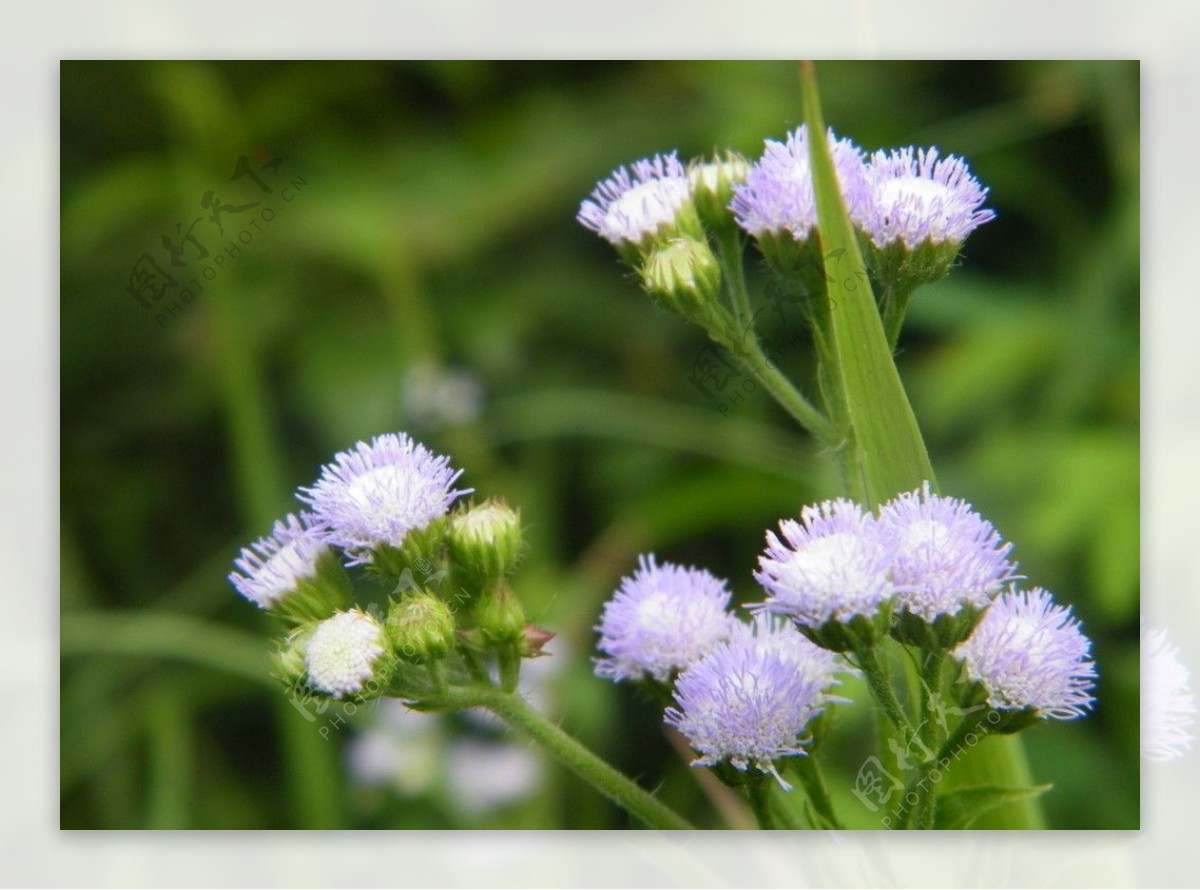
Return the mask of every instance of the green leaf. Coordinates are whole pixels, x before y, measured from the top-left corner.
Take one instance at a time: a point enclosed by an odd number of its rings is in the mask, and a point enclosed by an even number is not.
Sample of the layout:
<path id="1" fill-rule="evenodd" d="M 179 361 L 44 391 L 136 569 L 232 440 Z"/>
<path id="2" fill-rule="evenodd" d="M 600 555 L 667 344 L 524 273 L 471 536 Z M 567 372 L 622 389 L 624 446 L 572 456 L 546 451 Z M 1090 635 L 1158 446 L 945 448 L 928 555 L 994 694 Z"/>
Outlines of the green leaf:
<path id="1" fill-rule="evenodd" d="M 937 805 L 934 828 L 938 830 L 956 830 L 967 829 L 983 814 L 1002 805 L 1018 801 L 1035 799 L 1050 789 L 1052 785 L 1047 784 L 1014 789 L 984 786 L 961 789 L 937 796 Z"/>
<path id="2" fill-rule="evenodd" d="M 901 491 L 914 489 L 927 479 L 936 491 L 936 480 L 918 425 L 893 361 L 875 299 L 869 286 L 859 246 L 841 194 L 827 139 L 813 63 L 801 62 L 800 71 L 820 236 L 822 256 L 841 257 L 833 274 L 827 274 L 831 336 L 836 367 L 833 377 L 841 384 L 841 394 L 853 440 L 849 462 L 842 462 L 850 495 L 874 507 Z M 965 766 L 996 787 L 1021 787 L 1028 782 L 1029 769 L 1020 739 L 1011 736 L 990 745 L 987 754 L 973 752 L 963 759 Z M 1019 805 L 996 814 L 997 828 L 1032 828 L 1040 825 L 1040 810 L 1026 796 Z"/>
<path id="3" fill-rule="evenodd" d="M 846 209 L 825 134 L 826 133 L 812 63 L 802 63 L 801 74 L 809 135 L 809 147 L 823 256 L 839 256 L 837 269 L 827 270 L 830 327 L 837 364 L 836 377 L 840 381 L 854 441 L 854 462 L 847 473 L 849 485 L 874 506 L 903 491 L 914 489 L 928 479 L 932 484 L 935 476 L 916 420 L 893 360 L 876 303 L 867 278 L 858 242 Z"/>

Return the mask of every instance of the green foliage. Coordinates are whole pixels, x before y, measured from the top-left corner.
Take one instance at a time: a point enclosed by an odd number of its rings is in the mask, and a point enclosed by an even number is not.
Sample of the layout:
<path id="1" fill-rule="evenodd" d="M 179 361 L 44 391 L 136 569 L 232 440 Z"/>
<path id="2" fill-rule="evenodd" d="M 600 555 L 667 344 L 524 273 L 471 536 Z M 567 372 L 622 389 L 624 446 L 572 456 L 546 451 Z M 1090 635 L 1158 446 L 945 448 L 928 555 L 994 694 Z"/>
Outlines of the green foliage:
<path id="1" fill-rule="evenodd" d="M 1021 789 L 1009 789 L 984 786 L 960 789 L 938 796 L 935 823 L 936 830 L 957 830 L 971 828 L 982 815 L 1003 805 L 1039 797 L 1050 789 L 1051 784 Z"/>

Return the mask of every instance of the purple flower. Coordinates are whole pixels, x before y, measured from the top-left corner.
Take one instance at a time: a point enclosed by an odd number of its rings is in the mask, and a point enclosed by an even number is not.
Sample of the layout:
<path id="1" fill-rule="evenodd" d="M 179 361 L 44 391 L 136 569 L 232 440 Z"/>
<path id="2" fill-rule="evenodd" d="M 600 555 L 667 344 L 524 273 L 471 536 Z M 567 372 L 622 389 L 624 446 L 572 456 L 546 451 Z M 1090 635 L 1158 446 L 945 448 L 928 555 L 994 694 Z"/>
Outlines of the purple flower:
<path id="1" fill-rule="evenodd" d="M 325 537 L 330 543 L 345 549 L 360 562 L 369 562 L 371 549 L 381 545 L 400 546 L 408 532 L 421 529 L 445 514 L 455 499 L 471 490 L 453 490 L 452 485 L 462 473 L 451 468 L 447 457 L 435 455 L 403 434 L 386 434 L 374 438 L 370 444 L 359 442 L 350 450 L 337 454 L 332 463 L 325 465 L 317 482 L 300 495 L 326 527 Z"/>
<path id="2" fill-rule="evenodd" d="M 638 570 L 631 576 L 623 578 L 618 591 L 606 605 L 596 630 L 600 633 L 598 648 L 610 657 L 596 660 L 597 676 L 618 681 L 629 679 L 638 680 L 648 675 L 659 682 L 668 682 L 673 672 L 687 667 L 729 636 L 738 622 L 726 611 L 731 595 L 726 582 L 703 570 L 666 563 L 659 567 L 653 555 L 641 556 Z"/>
<path id="3" fill-rule="evenodd" d="M 692 198 L 688 175 L 676 156 L 676 152 L 634 162 L 632 168 L 620 167 L 607 179 L 599 183 L 589 198 L 582 202 L 577 218 L 582 225 L 595 232 L 615 246 L 639 243 L 674 223 L 678 214 Z"/>
<path id="4" fill-rule="evenodd" d="M 228 577 L 238 593 L 261 608 L 270 608 L 295 592 L 299 582 L 316 576 L 318 562 L 331 551 L 326 542 L 322 530 L 311 513 L 302 513 L 298 516 L 291 514 L 276 522 L 270 535 L 260 538 L 243 550 L 233 564 L 239 571 L 231 572 Z"/>
<path id="5" fill-rule="evenodd" d="M 759 618 L 753 629 L 744 627 L 681 674 L 676 682 L 674 696 L 677 706 L 666 709 L 664 722 L 677 728 L 700 755 L 692 765 L 713 765 L 726 761 L 743 772 L 751 766 L 776 778 L 785 789 L 791 790 L 776 771 L 775 759 L 804 754 L 805 730 L 829 700 L 826 691 L 836 682 L 834 657 L 809 643 L 788 623 Z"/>
<path id="6" fill-rule="evenodd" d="M 856 673 L 839 655 L 818 646 L 797 630 L 795 623 L 785 617 L 758 612 L 749 624 L 740 621 L 730 639 L 731 644 L 748 645 L 752 642 L 761 652 L 775 654 L 821 686 L 823 700 L 843 702 L 847 700 L 827 695 L 828 690 L 838 683 L 838 673 Z"/>
<path id="7" fill-rule="evenodd" d="M 952 615 L 967 607 L 985 608 L 1004 583 L 1014 579 L 1015 564 L 1007 559 L 1013 545 L 1003 542 L 996 530 L 964 501 L 932 494 L 926 482 L 920 489 L 898 496 L 880 509 L 880 529 L 893 553 L 891 571 L 897 609 L 906 610 L 931 623 L 940 615 Z"/>
<path id="8" fill-rule="evenodd" d="M 786 143 L 766 139 L 763 156 L 750 168 L 743 183 L 735 187 L 731 208 L 740 226 L 755 237 L 786 232 L 796 240 L 806 240 L 817 223 L 816 204 L 810 165 L 807 127 L 802 125 L 787 135 Z M 828 136 L 834 164 L 851 219 L 857 222 L 867 194 L 865 190 L 865 169 L 861 149 L 848 139 L 837 139 L 830 129 Z"/>
<path id="9" fill-rule="evenodd" d="M 767 549 L 759 560 L 760 570 L 753 575 L 768 593 L 766 602 L 754 606 L 757 610 L 789 615 L 802 625 L 816 628 L 832 620 L 844 622 L 857 615 L 871 617 L 891 595 L 892 589 L 888 573 L 890 553 L 879 533 L 876 519 L 850 500 L 840 499 L 803 508 L 801 523 L 787 519 L 780 521 L 780 529 L 786 544 L 771 531 L 767 532 Z"/>
<path id="10" fill-rule="evenodd" d="M 970 173 L 963 159 L 951 155 L 940 159 L 938 149 L 919 149 L 907 147 L 889 152 L 879 151 L 873 154 L 866 165 L 866 200 L 855 220 L 878 248 L 900 242 L 910 250 L 927 241 L 937 244 L 960 244 L 977 227 L 993 219 L 996 214 L 982 207 L 988 192 Z"/>
<path id="11" fill-rule="evenodd" d="M 1090 658 L 1091 643 L 1079 630 L 1079 622 L 1071 617 L 1069 609 L 1054 604 L 1049 593 L 1039 588 L 1020 593 L 1014 587 L 995 600 L 969 638 L 951 652 L 963 663 L 967 676 L 984 687 L 991 707 L 1001 710 L 1032 709 L 1037 716 L 1066 720 L 1082 716 L 1095 701 L 1090 694 L 1096 675 L 1094 662 Z"/>

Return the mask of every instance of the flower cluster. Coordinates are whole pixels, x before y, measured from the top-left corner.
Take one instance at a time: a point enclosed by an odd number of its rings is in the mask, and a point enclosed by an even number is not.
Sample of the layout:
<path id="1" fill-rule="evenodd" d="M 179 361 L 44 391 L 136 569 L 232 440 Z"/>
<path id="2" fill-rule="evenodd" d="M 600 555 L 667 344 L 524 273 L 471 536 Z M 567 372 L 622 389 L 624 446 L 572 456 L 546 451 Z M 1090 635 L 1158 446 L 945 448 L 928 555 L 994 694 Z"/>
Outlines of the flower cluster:
<path id="1" fill-rule="evenodd" d="M 743 772 L 752 767 L 774 776 L 787 788 L 774 763 L 781 758 L 804 754 L 807 729 L 832 698 L 828 693 L 842 667 L 836 655 L 817 648 L 788 622 L 763 614 L 748 624 L 727 610 L 731 596 L 727 582 L 699 569 L 658 562 L 653 556 L 642 556 L 637 572 L 625 579 L 605 607 L 598 628 L 600 650 L 608 655 L 596 661 L 596 674 L 607 679 L 651 682 L 664 692 L 672 682 L 673 705 L 665 710 L 664 721 L 680 731 L 699 754 L 694 765 L 726 763 Z"/>
<path id="2" fill-rule="evenodd" d="M 912 251 L 924 245 L 950 245 L 956 250 L 973 230 L 994 218 L 994 213 L 982 207 L 988 192 L 972 175 L 962 159 L 952 155 L 943 158 L 937 148 L 923 149 L 909 147 L 888 151 L 880 150 L 869 156 L 849 139 L 838 139 L 831 130 L 827 135 L 835 169 L 850 218 L 869 242 L 879 249 L 899 244 Z M 809 167 L 809 135 L 804 125 L 789 133 L 785 142 L 766 140 L 762 158 L 748 171 L 744 183 L 736 188 L 731 208 L 739 226 L 755 237 L 786 235 L 797 241 L 809 240 L 817 224 L 812 173 Z"/>
<path id="3" fill-rule="evenodd" d="M 469 491 L 454 487 L 462 472 L 404 434 L 385 434 L 341 452 L 322 468 L 316 482 L 296 494 L 311 510 L 276 522 L 272 533 L 243 549 L 229 578 L 237 592 L 292 624 L 275 657 L 281 679 L 333 698 L 383 695 L 403 663 L 418 665 L 440 661 L 461 645 L 473 645 L 483 652 L 504 648 L 518 655 L 534 655 L 548 637 L 525 623 L 522 610 L 503 583 L 515 566 L 522 545 L 519 515 L 504 504 L 490 501 L 476 506 L 454 504 Z M 383 614 L 353 606 L 354 583 L 345 568 L 363 567 L 396 587 Z M 463 595 L 453 604 L 432 587 L 453 571 Z M 472 602 L 473 616 L 455 616 L 459 600 Z"/>
<path id="4" fill-rule="evenodd" d="M 803 508 L 800 522 L 786 519 L 779 524 L 783 540 L 771 530 L 755 576 L 768 595 L 752 609 L 790 616 L 800 629 L 818 644 L 837 651 L 858 651 L 877 644 L 886 633 L 925 649 L 947 651 L 962 663 L 969 679 L 980 684 L 991 706 L 1003 710 L 1031 709 L 1037 717 L 1067 719 L 1082 715 L 1093 701 L 1089 694 L 1095 674 L 1088 642 L 1066 608 L 1054 605 L 1049 594 L 1039 589 L 1024 593 L 1004 586 L 1018 577 L 1009 544 L 965 501 L 934 494 L 927 483 L 919 489 L 902 494 L 881 506 L 876 517 L 846 499 Z"/>
<path id="5" fill-rule="evenodd" d="M 949 657 L 961 664 L 962 679 L 954 688 L 960 705 L 990 705 L 992 718 L 983 731 L 1012 732 L 1041 719 L 1073 719 L 1089 711 L 1096 672 L 1089 643 L 1076 620 L 1044 590 L 1018 591 L 1010 544 L 965 501 L 937 495 L 928 484 L 883 504 L 875 513 L 845 498 L 804 507 L 799 520 L 782 519 L 778 533 L 770 531 L 754 577 L 766 591 L 766 600 L 749 605 L 752 622 L 741 621 L 728 611 L 731 595 L 727 582 L 701 569 L 680 567 L 645 555 L 602 610 L 596 674 L 606 679 L 639 681 L 653 692 L 672 686 L 665 722 L 680 731 L 698 754 L 695 765 L 734 767 L 724 778 L 734 781 L 751 768 L 774 776 L 786 787 L 778 769 L 782 759 L 806 754 L 815 719 L 836 699 L 830 691 L 850 656 L 869 674 L 880 669 L 876 649 L 890 637 L 919 649 L 930 665 Z M 941 698 L 940 669 L 929 677 L 929 695 Z"/>
<path id="6" fill-rule="evenodd" d="M 765 139 L 762 155 L 752 163 L 732 152 L 712 159 L 695 159 L 685 166 L 674 152 L 636 161 L 629 167 L 619 167 L 582 202 L 577 219 L 614 246 L 625 261 L 639 270 L 647 291 L 663 296 L 665 268 L 670 270 L 667 304 L 704 324 L 709 320 L 696 307 L 713 303 L 719 282 L 715 262 L 707 248 L 706 232 L 716 237 L 736 226 L 749 235 L 784 281 L 807 290 L 820 286 L 826 261 L 816 244 L 817 208 L 810 158 L 810 132 L 802 124 L 781 140 Z M 918 286 L 945 277 L 969 235 L 996 215 L 984 206 L 989 191 L 972 174 L 964 160 L 935 148 L 905 147 L 870 153 L 830 130 L 826 136 L 842 196 L 858 235 L 867 265 L 883 293 L 906 295 Z M 886 323 L 893 312 L 902 315 L 904 300 L 895 307 L 881 301 Z M 670 261 L 657 261 L 657 254 L 674 246 Z"/>

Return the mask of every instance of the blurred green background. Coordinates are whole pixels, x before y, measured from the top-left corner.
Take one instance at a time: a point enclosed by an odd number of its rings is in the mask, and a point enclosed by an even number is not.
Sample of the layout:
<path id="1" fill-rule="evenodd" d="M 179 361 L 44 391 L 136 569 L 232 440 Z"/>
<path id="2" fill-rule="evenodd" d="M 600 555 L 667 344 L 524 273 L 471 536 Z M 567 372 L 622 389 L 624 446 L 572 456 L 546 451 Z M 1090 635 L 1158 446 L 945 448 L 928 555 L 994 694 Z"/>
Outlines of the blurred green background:
<path id="1" fill-rule="evenodd" d="M 481 767 L 505 747 L 495 727 L 461 717 L 418 726 L 385 709 L 301 714 L 265 674 L 270 624 L 224 580 L 238 547 L 266 531 L 334 452 L 383 431 L 405 430 L 464 469 L 466 484 L 521 505 L 531 548 L 517 585 L 532 617 L 559 634 L 539 699 L 571 732 L 704 825 L 719 825 L 706 789 L 663 735 L 658 712 L 634 693 L 591 676 L 592 629 L 604 600 L 645 550 L 728 576 L 743 602 L 757 597 L 751 575 L 765 527 L 836 490 L 830 465 L 760 391 L 723 415 L 688 379 L 704 335 L 650 304 L 607 246 L 573 221 L 579 202 L 615 165 L 674 147 L 684 158 L 730 146 L 756 158 L 764 137 L 781 138 L 801 114 L 791 62 L 542 63 L 64 62 L 61 68 L 61 819 L 62 828 L 629 827 L 628 817 L 551 763 Z M 1052 828 L 1138 827 L 1139 70 L 1136 63 L 857 63 L 819 64 L 827 121 L 868 149 L 916 143 L 966 155 L 999 218 L 970 237 L 961 269 L 917 296 L 897 356 L 944 491 L 972 500 L 1014 544 L 1025 575 L 1073 606 L 1096 645 L 1099 705 L 1091 718 L 1024 734 L 1036 780 L 1056 784 L 1043 801 Z M 872 736 L 865 707 L 844 709 L 827 748 L 833 795 L 851 825 L 878 826 L 849 793 Z M 130 290 L 132 269 L 146 253 L 178 284 L 146 309 Z M 463 784 L 479 790 L 488 773 L 512 778 L 510 793 L 467 805 Z M 227 206 L 222 240 L 200 203 L 210 190 Z M 218 268 L 212 262 L 244 230 L 252 236 Z M 262 180 L 230 179 L 243 155 Z M 162 236 L 184 248 L 173 267 Z"/>

